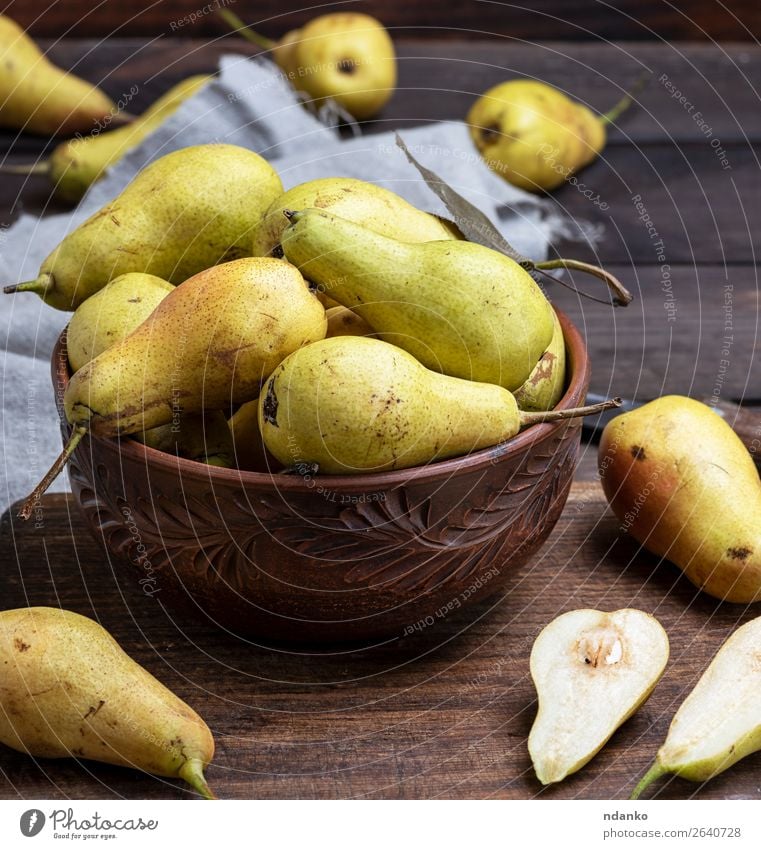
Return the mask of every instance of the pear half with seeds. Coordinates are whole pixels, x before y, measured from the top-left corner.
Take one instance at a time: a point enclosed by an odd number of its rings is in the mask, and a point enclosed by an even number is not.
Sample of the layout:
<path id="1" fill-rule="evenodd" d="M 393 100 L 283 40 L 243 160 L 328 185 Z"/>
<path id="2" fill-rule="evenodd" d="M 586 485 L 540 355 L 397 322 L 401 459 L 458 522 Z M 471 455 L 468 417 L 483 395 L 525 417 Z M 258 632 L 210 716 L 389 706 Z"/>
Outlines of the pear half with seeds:
<path id="1" fill-rule="evenodd" d="M 695 782 L 708 781 L 748 755 L 761 750 L 761 616 L 742 626 L 726 640 L 690 694 L 682 704 L 673 719 L 666 740 L 659 750 L 655 762 L 637 786 L 631 798 L 637 799 L 645 788 L 662 776 L 670 773 Z"/>
<path id="2" fill-rule="evenodd" d="M 624 609 L 609 613 L 591 609 L 580 609 L 563 614 L 547 625 L 537 637 L 531 652 L 530 671 L 538 693 L 539 710 L 528 739 L 528 748 L 537 777 L 543 785 L 558 782 L 587 764 L 614 733 L 645 701 L 662 675 L 669 656 L 669 643 L 665 631 L 656 619 L 647 613 L 633 609 Z"/>

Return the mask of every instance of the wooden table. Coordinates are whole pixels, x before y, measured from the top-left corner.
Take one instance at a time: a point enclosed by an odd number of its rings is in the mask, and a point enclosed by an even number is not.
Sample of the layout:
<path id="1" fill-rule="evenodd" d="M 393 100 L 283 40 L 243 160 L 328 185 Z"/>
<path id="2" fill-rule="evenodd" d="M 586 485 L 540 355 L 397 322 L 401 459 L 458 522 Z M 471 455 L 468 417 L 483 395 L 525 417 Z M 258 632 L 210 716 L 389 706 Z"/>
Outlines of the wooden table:
<path id="1" fill-rule="evenodd" d="M 246 644 L 164 610 L 159 596 L 147 600 L 129 571 L 110 566 L 66 496 L 47 496 L 43 528 L 20 524 L 7 512 L 0 523 L 0 574 L 3 608 L 34 604 L 61 605 L 99 618 L 131 655 L 201 712 L 214 732 L 218 749 L 208 778 L 224 798 L 530 798 L 625 798 L 654 756 L 675 710 L 727 634 L 759 611 L 717 604 L 621 534 L 595 480 L 595 448 L 584 445 L 578 476 L 563 516 L 534 563 L 514 574 L 506 596 L 449 617 L 421 634 L 380 647 L 288 647 Z M 756 255 L 761 247 L 761 174 L 755 146 L 761 137 L 761 50 L 743 46 L 595 45 L 401 41 L 399 89 L 383 117 L 367 130 L 462 117 L 472 99 L 488 86 L 517 73 L 539 76 L 603 110 L 647 67 L 654 78 L 635 109 L 614 130 L 604 156 L 578 178 L 601 197 L 597 205 L 569 184 L 547 202 L 568 217 L 570 237 L 555 244 L 558 254 L 603 262 L 633 290 L 637 299 L 628 309 L 613 311 L 557 286 L 551 296 L 584 330 L 594 365 L 593 390 L 644 399 L 668 392 L 735 399 L 761 403 Z M 531 770 L 525 742 L 537 707 L 527 665 L 532 641 L 547 622 L 565 610 L 583 607 L 616 608 L 633 605 L 657 614 L 671 636 L 672 661 L 652 697 L 587 768 L 558 786 L 542 790 Z M 181 76 L 212 69 L 220 52 L 249 46 L 231 42 L 111 40 L 106 47 L 83 41 L 59 43 L 53 58 L 104 84 L 114 97 L 135 82 L 141 86 L 135 106 L 139 110 Z M 2 798 L 180 798 L 185 792 L 178 783 L 87 762 L 39 762 L 4 749 L 0 753 Z M 702 788 L 677 779 L 660 784 L 660 798 L 757 798 L 761 792 L 761 758 L 755 755 Z M 2 177 L 0 222 L 9 223 L 17 212 L 61 208 L 48 200 L 44 181 Z M 45 147 L 39 140 L 19 138 L 8 161 L 24 161 Z M 723 353 L 727 297 L 731 308 L 733 337 L 728 367 Z M 670 95 L 678 89 L 694 106 L 692 113 Z M 14 137 L 5 133 L 0 142 L 6 150 Z"/>

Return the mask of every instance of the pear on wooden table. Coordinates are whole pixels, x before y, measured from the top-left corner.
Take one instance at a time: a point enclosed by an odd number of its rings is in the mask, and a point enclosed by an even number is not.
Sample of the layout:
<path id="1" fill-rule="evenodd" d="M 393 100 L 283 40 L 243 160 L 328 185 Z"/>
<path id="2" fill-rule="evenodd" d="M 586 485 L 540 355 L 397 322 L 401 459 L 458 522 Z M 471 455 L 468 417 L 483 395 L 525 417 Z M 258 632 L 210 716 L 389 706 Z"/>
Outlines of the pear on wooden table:
<path id="1" fill-rule="evenodd" d="M 742 604 L 761 601 L 761 481 L 750 453 L 730 425 L 705 404 L 683 396 L 664 396 L 611 420 L 605 428 L 599 445 L 599 462 L 602 486 L 613 510 L 631 535 L 650 551 L 675 563 L 692 583 L 715 598 Z"/>
<path id="2" fill-rule="evenodd" d="M 111 123 L 125 123 L 126 116 L 120 113 L 115 103 L 97 87 L 51 63 L 17 23 L 5 15 L 0 15 L 0 66 L 3 70 L 0 80 L 0 126 L 46 136 L 90 132 L 104 121 Z"/>
<path id="3" fill-rule="evenodd" d="M 0 742 L 20 752 L 43 758 L 82 758 L 135 769 L 170 778 L 182 778 L 204 797 L 215 798 L 203 774 L 214 754 L 214 741 L 209 728 L 197 713 L 127 655 L 105 629 L 91 619 L 67 610 L 41 607 L 1 611 L 0 620 Z"/>
<path id="4" fill-rule="evenodd" d="M 659 750 L 654 764 L 636 787 L 632 797 L 637 799 L 650 784 L 666 774 L 673 774 L 694 782 L 704 782 L 718 775 L 743 758 L 761 749 L 761 616 L 738 628 L 723 644 L 694 688 L 675 714 L 664 743 Z"/>
<path id="5" fill-rule="evenodd" d="M 647 699 L 664 671 L 669 655 L 668 637 L 659 622 L 647 613 L 632 609 L 622 609 L 610 613 L 589 609 L 580 609 L 563 614 L 547 625 L 534 642 L 530 659 L 530 670 L 537 691 L 539 708 L 529 736 L 528 747 L 537 777 L 543 785 L 558 782 L 580 769 L 593 758 L 615 732 Z"/>

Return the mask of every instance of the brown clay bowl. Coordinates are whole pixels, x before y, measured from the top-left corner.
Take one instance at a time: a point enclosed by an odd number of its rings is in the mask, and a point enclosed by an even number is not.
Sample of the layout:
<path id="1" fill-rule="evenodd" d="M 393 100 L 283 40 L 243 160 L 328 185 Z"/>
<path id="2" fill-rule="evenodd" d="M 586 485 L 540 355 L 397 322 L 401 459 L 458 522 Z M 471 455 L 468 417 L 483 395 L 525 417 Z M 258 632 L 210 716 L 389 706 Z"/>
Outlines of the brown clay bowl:
<path id="1" fill-rule="evenodd" d="M 69 464 L 73 493 L 87 522 L 110 556 L 131 564 L 136 584 L 148 595 L 160 594 L 161 603 L 202 613 L 223 629 L 264 639 L 332 642 L 408 635 L 427 628 L 451 612 L 502 591 L 510 573 L 527 562 L 547 538 L 565 504 L 577 462 L 580 439 L 580 420 L 531 426 L 506 443 L 465 456 L 407 470 L 351 476 L 288 476 L 221 469 L 164 454 L 130 439 L 84 438 Z M 589 381 L 590 366 L 583 340 L 571 322 L 560 313 L 568 354 L 567 390 L 558 408 L 583 405 Z M 54 350 L 52 368 L 64 438 L 69 434 L 60 402 L 69 378 L 64 333 Z"/>

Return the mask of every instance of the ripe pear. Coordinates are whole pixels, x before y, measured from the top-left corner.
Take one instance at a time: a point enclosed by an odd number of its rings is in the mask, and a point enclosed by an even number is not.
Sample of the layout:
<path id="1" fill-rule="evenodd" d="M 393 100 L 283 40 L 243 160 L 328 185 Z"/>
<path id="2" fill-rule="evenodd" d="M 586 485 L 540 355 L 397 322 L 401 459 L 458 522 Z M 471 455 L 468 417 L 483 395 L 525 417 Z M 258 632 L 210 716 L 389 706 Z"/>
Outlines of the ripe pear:
<path id="1" fill-rule="evenodd" d="M 530 660 L 531 675 L 537 690 L 539 709 L 529 737 L 528 748 L 537 777 L 543 785 L 558 782 L 580 769 L 594 757 L 614 733 L 647 699 L 664 671 L 669 655 L 669 642 L 665 631 L 653 616 L 636 609 L 622 609 L 610 613 L 582 608 L 561 615 L 544 628 L 533 645 Z"/>
<path id="2" fill-rule="evenodd" d="M 106 132 L 100 132 L 62 142 L 53 151 L 48 159 L 29 166 L 11 166 L 0 168 L 2 173 L 29 174 L 46 176 L 53 185 L 57 196 L 64 200 L 74 202 L 80 200 L 90 186 L 99 179 L 108 168 L 115 164 L 130 150 L 134 148 L 178 109 L 180 105 L 210 80 L 210 76 L 198 75 L 184 80 L 173 87 L 153 104 L 149 109 L 131 123 Z"/>
<path id="3" fill-rule="evenodd" d="M 146 272 L 176 284 L 218 263 L 250 255 L 251 234 L 267 207 L 283 189 L 278 175 L 260 155 L 235 145 L 209 144 L 189 147 L 168 154 L 144 168 L 119 195 L 63 239 L 42 264 L 38 279 L 5 288 L 5 292 L 34 291 L 47 303 L 59 309 L 72 310 L 116 276 L 129 272 Z"/>
<path id="4" fill-rule="evenodd" d="M 665 396 L 611 420 L 604 430 L 599 447 L 600 479 L 613 511 L 633 537 L 653 553 L 674 562 L 696 586 L 716 598 L 743 604 L 761 600 L 761 482 L 751 455 L 729 425 L 704 404 L 682 396 Z"/>
<path id="5" fill-rule="evenodd" d="M 241 405 L 228 422 L 229 429 L 233 444 L 233 451 L 235 460 L 234 465 L 238 468 L 245 471 L 268 472 L 279 470 L 281 465 L 265 448 L 259 426 L 259 400 L 255 399 Z"/>
<path id="6" fill-rule="evenodd" d="M 193 414 L 175 413 L 175 421 L 133 435 L 135 439 L 154 449 L 205 464 L 223 468 L 233 468 L 235 454 L 229 425 L 223 413 L 219 410 Z"/>
<path id="7" fill-rule="evenodd" d="M 262 382 L 288 354 L 301 346 L 324 337 L 327 323 L 324 309 L 298 271 L 287 262 L 270 258 L 246 258 L 211 268 L 183 283 L 163 299 L 148 319 L 121 342 L 109 348 L 72 375 L 64 393 L 63 404 L 67 421 L 73 426 L 71 437 L 59 458 L 24 503 L 19 516 L 29 518 L 35 502 L 63 468 L 87 431 L 106 437 L 130 435 L 173 422 L 176 415 L 223 409 L 258 397 Z"/>
<path id="8" fill-rule="evenodd" d="M 67 328 L 67 352 L 70 365 L 73 371 L 77 371 L 108 348 L 122 340 L 150 316 L 158 305 L 175 287 L 159 277 L 142 273 L 129 273 L 117 277 L 81 304 L 74 313 Z"/>
<path id="9" fill-rule="evenodd" d="M 549 345 L 525 382 L 514 394 L 520 409 L 530 411 L 552 410 L 563 396 L 565 390 L 566 350 L 562 327 L 553 309 L 554 326 L 553 334 Z"/>
<path id="10" fill-rule="evenodd" d="M 255 231 L 252 252 L 254 256 L 282 255 L 281 236 L 288 224 L 284 211 L 311 208 L 322 209 L 366 227 L 376 233 L 405 242 L 421 242 L 456 239 L 460 237 L 454 225 L 417 209 L 395 193 L 375 184 L 353 178 L 329 177 L 305 182 L 285 192 L 272 203 Z"/>
<path id="11" fill-rule="evenodd" d="M 70 73 L 65 72 L 52 64 L 19 26 L 5 15 L 0 15 L 0 65 L 2 72 L 0 79 L 0 126 L 48 136 L 90 131 L 101 121 L 108 117 L 113 120 L 118 115 L 117 105 L 98 88 Z"/>
<path id="12" fill-rule="evenodd" d="M 327 327 L 326 338 L 351 335 L 358 336 L 367 336 L 374 333 L 373 329 L 370 326 L 363 318 L 353 311 L 341 305 L 327 309 L 326 313 L 327 321 Z"/>
<path id="13" fill-rule="evenodd" d="M 305 93 L 319 104 L 326 99 L 335 101 L 356 119 L 362 120 L 373 117 L 382 109 L 394 91 L 397 74 L 394 45 L 386 29 L 379 21 L 369 15 L 352 12 L 331 13 L 316 17 L 302 28 L 290 31 L 278 42 L 263 37 L 243 25 L 239 18 L 228 10 L 220 10 L 219 14 L 249 40 L 272 51 L 272 57 L 296 89 Z"/>
<path id="14" fill-rule="evenodd" d="M 509 182 L 525 190 L 536 192 L 554 189 L 579 170 L 594 160 L 604 148 L 606 140 L 606 127 L 630 104 L 632 96 L 628 95 L 606 115 L 598 116 L 581 103 L 575 102 L 553 87 L 534 80 L 511 80 L 491 88 L 478 99 L 467 116 L 471 137 L 489 167 Z"/>
<path id="15" fill-rule="evenodd" d="M 282 244 L 286 257 L 325 292 L 363 317 L 386 340 L 403 347 L 427 367 L 452 376 L 497 384 L 513 391 L 522 385 L 549 344 L 553 333 L 553 310 L 534 280 L 519 264 L 497 251 L 467 241 L 438 241 L 412 245 L 383 236 L 354 223 L 314 208 L 290 213 L 290 223 L 283 235 Z"/>
<path id="16" fill-rule="evenodd" d="M 455 378 L 428 370 L 408 352 L 386 342 L 362 336 L 339 336 L 307 345 L 286 358 L 267 381 L 259 402 L 259 424 L 266 449 L 285 466 L 315 465 L 321 473 L 350 474 L 408 468 L 469 453 L 511 439 L 524 425 L 579 416 L 592 412 L 592 408 L 536 413 L 520 412 L 512 394 L 500 386 Z"/>
<path id="17" fill-rule="evenodd" d="M 211 732 L 200 716 L 123 651 L 107 631 L 91 619 L 70 611 L 41 606 L 0 612 L 0 665 L 4 671 L 0 683 L 0 742 L 33 757 L 89 759 L 138 769 L 157 775 L 183 779 L 205 798 L 215 798 L 202 773 L 214 755 L 214 741 Z"/>
<path id="18" fill-rule="evenodd" d="M 666 740 L 659 750 L 655 762 L 637 786 L 631 798 L 637 799 L 645 788 L 662 776 L 670 773 L 695 782 L 704 782 L 714 777 L 751 753 L 761 750 L 761 664 L 761 617 L 748 622 L 732 634 L 721 647 L 691 693 L 682 704 L 672 720 Z"/>

